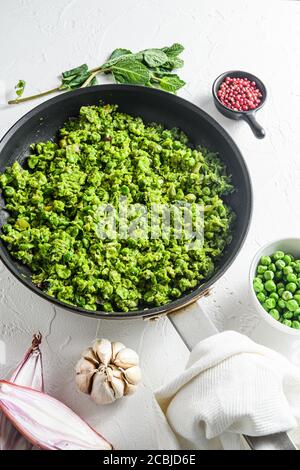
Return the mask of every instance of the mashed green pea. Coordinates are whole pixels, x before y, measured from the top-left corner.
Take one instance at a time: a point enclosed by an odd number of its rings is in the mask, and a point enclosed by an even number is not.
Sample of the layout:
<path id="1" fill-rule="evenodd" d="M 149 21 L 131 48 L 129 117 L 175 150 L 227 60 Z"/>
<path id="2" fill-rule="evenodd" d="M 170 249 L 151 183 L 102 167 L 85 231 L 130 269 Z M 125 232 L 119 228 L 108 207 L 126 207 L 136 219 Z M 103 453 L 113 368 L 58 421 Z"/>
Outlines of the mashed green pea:
<path id="1" fill-rule="evenodd" d="M 32 272 L 32 281 L 48 294 L 64 302 L 90 310 L 127 311 L 165 304 L 191 290 L 212 275 L 218 261 L 230 241 L 234 214 L 222 198 L 234 190 L 222 161 L 210 150 L 190 148 L 185 135 L 177 129 L 168 130 L 158 124 L 146 125 L 141 118 L 120 113 L 115 105 L 81 107 L 79 119 L 68 121 L 61 130 L 58 142 L 51 141 L 34 144 L 25 169 L 16 162 L 0 176 L 0 183 L 10 217 L 2 228 L 1 238 L 5 241 L 12 256 L 29 267 Z M 123 197 L 128 205 L 140 204 L 139 212 L 152 209 L 153 204 L 172 205 L 178 202 L 190 204 L 190 212 L 194 218 L 196 205 L 204 207 L 204 240 L 190 248 L 184 235 L 178 237 L 178 230 L 173 226 L 167 234 L 164 227 L 141 227 L 137 224 L 130 236 L 124 236 L 124 227 L 120 212 L 125 205 Z M 117 215 L 118 235 L 109 225 L 99 234 L 99 225 L 103 220 L 99 208 L 105 205 L 115 208 Z M 132 223 L 137 220 L 137 214 L 128 213 Z"/>

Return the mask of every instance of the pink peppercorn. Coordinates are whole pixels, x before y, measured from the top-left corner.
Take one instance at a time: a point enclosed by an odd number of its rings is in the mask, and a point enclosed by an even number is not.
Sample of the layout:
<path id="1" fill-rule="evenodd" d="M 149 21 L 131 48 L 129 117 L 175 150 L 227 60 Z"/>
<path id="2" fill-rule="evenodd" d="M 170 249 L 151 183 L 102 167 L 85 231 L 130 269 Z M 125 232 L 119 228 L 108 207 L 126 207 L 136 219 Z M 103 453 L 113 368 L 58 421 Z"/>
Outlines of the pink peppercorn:
<path id="1" fill-rule="evenodd" d="M 243 111 L 252 110 L 258 107 L 261 102 L 262 94 L 260 90 L 257 86 L 255 81 L 250 81 L 247 77 L 241 78 L 234 78 L 227 76 L 221 84 L 217 93 L 218 98 L 223 105 L 230 109 L 237 111 Z"/>

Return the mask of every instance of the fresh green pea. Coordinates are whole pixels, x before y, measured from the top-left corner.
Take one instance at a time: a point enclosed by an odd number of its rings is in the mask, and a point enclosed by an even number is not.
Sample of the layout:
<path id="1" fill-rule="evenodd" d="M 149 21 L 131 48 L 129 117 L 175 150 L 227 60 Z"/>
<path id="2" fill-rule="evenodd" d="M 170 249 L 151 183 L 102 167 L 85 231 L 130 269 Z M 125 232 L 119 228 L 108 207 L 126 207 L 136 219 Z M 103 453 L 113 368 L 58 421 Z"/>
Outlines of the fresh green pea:
<path id="1" fill-rule="evenodd" d="M 291 255 L 285 254 L 287 255 L 284 255 L 283 259 L 288 266 L 293 260 L 293 259 Z"/>
<path id="2" fill-rule="evenodd" d="M 262 292 L 258 292 L 257 294 L 257 298 L 262 304 L 266 299 L 266 295 Z"/>
<path id="3" fill-rule="evenodd" d="M 267 280 L 272 280 L 274 277 L 274 272 L 269 270 L 268 270 L 266 271 L 265 271 L 264 275 L 264 279 Z"/>
<path id="4" fill-rule="evenodd" d="M 283 269 L 284 276 L 285 274 L 286 276 L 291 273 L 293 273 L 293 268 L 290 266 L 285 266 Z"/>
<path id="5" fill-rule="evenodd" d="M 289 291 L 285 290 L 282 294 L 281 296 L 283 300 L 287 301 L 293 298 L 293 294 Z"/>
<path id="6" fill-rule="evenodd" d="M 292 292 L 290 293 L 294 293 L 297 289 L 297 285 L 295 283 L 291 282 L 286 285 L 286 290 Z"/>
<path id="7" fill-rule="evenodd" d="M 287 312 L 286 310 L 283 314 L 283 317 L 286 319 L 292 319 L 294 315 L 293 312 L 291 312 L 287 310 Z"/>
<path id="8" fill-rule="evenodd" d="M 257 273 L 260 274 L 264 274 L 264 273 L 268 268 L 267 266 L 259 265 L 257 269 Z"/>
<path id="9" fill-rule="evenodd" d="M 299 274 L 300 272 L 300 260 L 297 260 L 295 263 L 295 269 L 294 267 L 295 272 Z"/>
<path id="10" fill-rule="evenodd" d="M 291 299 L 287 301 L 286 305 L 287 309 L 291 312 L 295 312 L 299 306 L 297 302 L 293 299 Z"/>
<path id="11" fill-rule="evenodd" d="M 263 305 L 266 310 L 270 310 L 275 308 L 276 304 L 276 303 L 275 299 L 269 298 L 267 298 Z"/>
<path id="12" fill-rule="evenodd" d="M 285 326 L 291 327 L 292 325 L 292 321 L 285 319 L 282 321 L 282 324 L 287 325 Z"/>
<path id="13" fill-rule="evenodd" d="M 277 290 L 280 291 L 278 290 L 285 287 L 285 284 L 281 282 L 280 282 L 278 283 L 277 284 Z"/>
<path id="14" fill-rule="evenodd" d="M 299 306 L 300 304 L 300 295 L 299 294 L 295 294 L 294 296 L 294 300 L 298 303 Z"/>
<path id="15" fill-rule="evenodd" d="M 286 280 L 289 282 L 295 282 L 297 281 L 297 277 L 294 273 L 290 273 L 286 276 Z"/>
<path id="16" fill-rule="evenodd" d="M 275 320 L 279 320 L 280 316 L 280 315 L 277 309 L 271 309 L 269 312 L 269 313 Z"/>
<path id="17" fill-rule="evenodd" d="M 261 281 L 255 280 L 253 282 L 253 287 L 255 292 L 258 293 L 262 291 L 263 289 L 263 285 Z"/>
<path id="18" fill-rule="evenodd" d="M 265 266 L 267 266 L 271 264 L 271 260 L 270 256 L 262 256 L 260 260 L 260 264 L 261 264 Z"/>
<path id="19" fill-rule="evenodd" d="M 276 292 L 272 292 L 269 297 L 272 298 L 274 298 L 277 302 L 279 298 L 279 296 Z"/>
<path id="20" fill-rule="evenodd" d="M 281 270 L 286 266 L 285 262 L 281 259 L 277 259 L 279 260 L 275 262 L 275 265 L 277 269 Z"/>
<path id="21" fill-rule="evenodd" d="M 268 265 L 268 270 L 273 271 L 274 274 L 276 271 L 276 267 L 274 263 L 272 263 Z"/>
<path id="22" fill-rule="evenodd" d="M 275 279 L 277 280 L 281 280 L 283 277 L 283 272 L 281 271 L 276 271 L 275 274 Z"/>
<path id="23" fill-rule="evenodd" d="M 279 289 L 278 288 L 278 292 L 277 290 L 279 296 L 283 296 L 282 295 L 285 290 L 285 288 L 283 287 Z"/>
<path id="24" fill-rule="evenodd" d="M 267 280 L 264 285 L 266 290 L 269 292 L 277 291 L 276 290 L 276 285 L 274 281 L 272 280 Z"/>
<path id="25" fill-rule="evenodd" d="M 286 303 L 283 299 L 279 299 L 277 303 L 277 306 L 282 309 L 284 309 L 286 307 Z"/>
<path id="26" fill-rule="evenodd" d="M 293 321 L 292 324 L 292 328 L 299 329 L 300 329 L 300 322 L 298 321 Z"/>
<path id="27" fill-rule="evenodd" d="M 283 251 L 278 250 L 278 251 L 275 252 L 272 256 L 273 260 L 278 261 L 276 260 L 280 260 L 285 257 L 283 256 L 285 255 Z"/>

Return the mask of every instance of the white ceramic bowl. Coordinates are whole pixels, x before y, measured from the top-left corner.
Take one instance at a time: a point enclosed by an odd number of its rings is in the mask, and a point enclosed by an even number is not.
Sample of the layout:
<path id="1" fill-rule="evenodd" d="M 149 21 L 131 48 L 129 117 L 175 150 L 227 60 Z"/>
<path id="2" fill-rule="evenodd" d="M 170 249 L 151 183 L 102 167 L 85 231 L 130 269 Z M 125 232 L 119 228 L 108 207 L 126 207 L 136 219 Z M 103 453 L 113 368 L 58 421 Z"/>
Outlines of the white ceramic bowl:
<path id="1" fill-rule="evenodd" d="M 253 280 L 255 276 L 257 266 L 261 257 L 265 255 L 272 255 L 275 251 L 280 250 L 288 254 L 292 254 L 295 258 L 300 259 L 300 238 L 287 238 L 274 241 L 265 245 L 258 251 L 254 257 L 250 267 L 249 280 L 251 297 L 254 305 L 261 318 L 274 328 L 288 335 L 297 336 L 300 338 L 300 330 L 295 329 L 287 326 L 274 319 L 262 306 L 256 296 L 253 286 Z"/>

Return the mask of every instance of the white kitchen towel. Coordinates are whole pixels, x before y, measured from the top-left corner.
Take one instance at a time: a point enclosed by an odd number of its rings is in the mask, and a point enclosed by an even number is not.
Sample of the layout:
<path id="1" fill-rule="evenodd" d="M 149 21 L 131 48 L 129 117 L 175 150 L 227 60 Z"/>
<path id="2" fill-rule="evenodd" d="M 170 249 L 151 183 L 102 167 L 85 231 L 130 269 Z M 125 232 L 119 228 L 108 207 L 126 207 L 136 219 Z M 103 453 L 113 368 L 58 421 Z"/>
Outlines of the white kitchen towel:
<path id="1" fill-rule="evenodd" d="M 218 448 L 233 449 L 241 448 L 240 434 L 261 436 L 297 428 L 300 415 L 300 370 L 280 354 L 254 342 L 244 335 L 231 331 L 227 331 L 210 337 L 200 342 L 192 351 L 185 370 L 173 380 L 156 392 L 156 398 L 172 429 L 184 449 L 214 449 Z"/>

